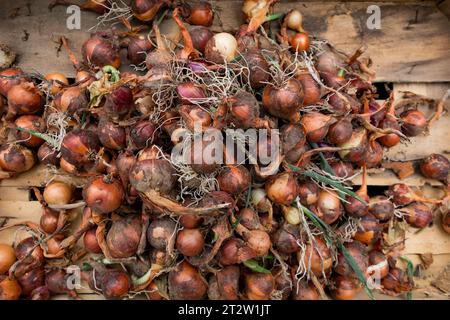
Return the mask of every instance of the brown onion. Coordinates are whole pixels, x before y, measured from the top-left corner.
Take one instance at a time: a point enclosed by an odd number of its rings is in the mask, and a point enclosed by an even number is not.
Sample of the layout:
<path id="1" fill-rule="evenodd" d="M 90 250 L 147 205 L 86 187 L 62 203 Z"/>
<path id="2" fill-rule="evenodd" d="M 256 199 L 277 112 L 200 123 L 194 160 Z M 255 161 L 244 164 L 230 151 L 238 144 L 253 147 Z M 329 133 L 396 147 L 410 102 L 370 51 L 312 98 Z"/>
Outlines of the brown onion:
<path id="1" fill-rule="evenodd" d="M 353 128 L 352 126 L 351 119 L 347 117 L 343 117 L 335 123 L 330 126 L 329 129 L 327 136 L 329 142 L 333 144 L 338 145 L 342 144 L 350 140 L 353 132 Z"/>
<path id="2" fill-rule="evenodd" d="M 300 233 L 299 228 L 291 224 L 283 224 L 275 233 L 273 236 L 273 243 L 276 248 L 282 253 L 287 254 L 291 254 L 297 251 L 299 248 L 298 242 L 300 237 Z"/>
<path id="3" fill-rule="evenodd" d="M 123 297 L 127 295 L 130 287 L 131 286 L 131 282 L 127 273 L 123 271 L 117 270 L 108 270 L 103 273 L 101 277 L 100 286 L 102 293 L 106 299 L 118 299 Z"/>
<path id="4" fill-rule="evenodd" d="M 44 101 L 41 93 L 33 82 L 24 82 L 13 86 L 9 90 L 7 95 L 8 105 L 8 113 L 12 115 L 34 114 L 41 111 Z"/>
<path id="5" fill-rule="evenodd" d="M 24 80 L 20 75 L 23 73 L 21 69 L 17 68 L 10 68 L 0 71 L 0 94 L 4 96 L 5 97 L 7 97 L 9 90 L 14 86 L 18 84 Z M 12 78 L 7 78 L 10 77 Z"/>
<path id="6" fill-rule="evenodd" d="M 130 132 L 130 137 L 131 141 L 136 149 L 141 149 L 148 146 L 157 139 L 157 135 L 155 132 L 157 128 L 155 124 L 151 121 L 146 120 L 142 120 L 133 127 Z"/>
<path id="7" fill-rule="evenodd" d="M 39 225 L 41 230 L 48 234 L 51 234 L 55 232 L 58 226 L 59 217 L 59 213 L 48 208 L 43 208 L 43 213 L 40 219 L 40 221 Z"/>
<path id="8" fill-rule="evenodd" d="M 103 119 L 99 121 L 98 137 L 102 145 L 113 150 L 121 150 L 125 148 L 126 144 L 126 134 L 124 128 L 121 127 L 115 124 L 111 121 L 103 120 Z"/>
<path id="9" fill-rule="evenodd" d="M 341 159 L 350 161 L 355 163 L 364 160 L 364 156 L 365 156 L 368 145 L 367 130 L 360 128 L 353 131 L 351 138 L 346 142 L 337 146 L 344 150 L 339 151 L 339 156 L 340 154 Z"/>
<path id="10" fill-rule="evenodd" d="M 150 22 L 153 20 L 160 9 L 164 5 L 164 1 L 158 0 L 133 0 L 131 3 L 131 9 L 134 17 L 142 22 Z"/>
<path id="11" fill-rule="evenodd" d="M 264 88 L 262 102 L 265 109 L 271 114 L 282 119 L 287 120 L 297 121 L 299 117 L 298 111 L 302 105 L 304 100 L 304 94 L 302 85 L 300 81 L 296 79 L 290 79 L 282 87 L 276 87 L 272 85 L 268 85 Z"/>
<path id="12" fill-rule="evenodd" d="M 17 118 L 14 122 L 17 128 L 33 131 L 40 133 L 44 133 L 46 130 L 46 125 L 44 121 L 40 116 L 32 115 L 24 115 Z M 38 147 L 45 141 L 40 138 L 36 137 L 36 136 L 26 132 L 17 130 L 15 133 L 16 139 L 21 140 L 25 140 L 21 142 L 26 146 L 33 148 Z"/>
<path id="13" fill-rule="evenodd" d="M 44 285 L 45 281 L 45 271 L 43 267 L 36 267 L 38 268 L 34 268 L 22 275 L 17 277 L 17 280 L 22 290 L 23 295 L 28 296 L 30 296 L 33 290 Z"/>
<path id="14" fill-rule="evenodd" d="M 179 108 L 179 112 L 185 123 L 187 128 L 193 132 L 199 125 L 201 130 L 205 129 L 211 126 L 212 122 L 211 115 L 207 112 L 201 107 L 194 105 L 183 105 Z"/>
<path id="15" fill-rule="evenodd" d="M 338 300 L 352 300 L 360 290 L 360 286 L 357 280 L 339 275 L 335 275 L 332 281 L 334 283 L 332 284 L 331 293 L 334 298 Z"/>
<path id="16" fill-rule="evenodd" d="M 247 299 L 252 300 L 269 300 L 271 297 L 271 295 L 275 288 L 275 284 L 274 277 L 270 274 L 261 273 L 253 272 L 249 272 L 245 274 L 244 281 L 244 291 Z"/>
<path id="17" fill-rule="evenodd" d="M 30 170 L 34 166 L 35 162 L 35 157 L 32 151 L 23 146 L 15 144 L 3 144 L 0 148 L 0 168 L 4 171 L 8 172 L 19 173 L 24 172 Z"/>
<path id="18" fill-rule="evenodd" d="M 294 286 L 292 293 L 292 299 L 295 300 L 319 300 L 319 294 L 317 289 L 313 283 L 308 281 L 302 280 L 298 281 L 295 279 L 293 280 Z"/>
<path id="19" fill-rule="evenodd" d="M 316 204 L 318 212 L 322 217 L 322 219 L 325 223 L 330 224 L 334 223 L 342 215 L 343 211 L 342 205 L 337 193 L 331 190 L 324 190 L 320 190 L 318 199 Z"/>
<path id="20" fill-rule="evenodd" d="M 381 279 L 385 277 L 389 272 L 389 266 L 387 258 L 381 251 L 373 250 L 369 252 L 369 268 L 372 272 L 370 273 L 372 277 L 376 277 L 375 280 Z"/>
<path id="21" fill-rule="evenodd" d="M 440 154 L 432 154 L 427 157 L 421 161 L 420 165 L 420 169 L 423 175 L 428 178 L 444 181 L 447 179 L 450 171 L 450 161 L 444 156 Z"/>
<path id="22" fill-rule="evenodd" d="M 289 43 L 293 51 L 300 52 L 309 50 L 310 44 L 310 39 L 309 35 L 305 32 L 299 32 L 289 37 Z"/>
<path id="23" fill-rule="evenodd" d="M 312 241 L 312 244 L 308 243 L 304 252 L 303 261 L 306 267 L 310 269 L 314 274 L 319 276 L 331 269 L 333 262 L 330 249 L 328 247 L 325 241 L 324 242 L 321 238 L 315 237 L 315 241 Z M 298 259 L 301 260 L 300 251 L 298 253 Z"/>
<path id="24" fill-rule="evenodd" d="M 354 239 L 359 241 L 367 245 L 373 244 L 379 240 L 381 236 L 381 227 L 377 219 L 370 215 L 366 215 L 361 218 L 357 231 L 354 236 Z"/>
<path id="25" fill-rule="evenodd" d="M 448 232 L 446 233 L 450 234 L 450 211 L 446 212 L 448 213 L 443 214 L 442 219 L 442 226 L 445 232 Z"/>
<path id="26" fill-rule="evenodd" d="M 47 204 L 52 205 L 62 205 L 69 204 L 73 198 L 73 187 L 68 184 L 63 182 L 53 181 L 45 187 L 43 194 L 44 199 Z"/>
<path id="27" fill-rule="evenodd" d="M 99 142 L 97 134 L 95 132 L 88 130 L 73 130 L 64 136 L 61 147 L 61 152 L 62 158 L 69 163 L 78 167 L 85 165 L 92 162 L 92 154 L 99 151 Z"/>
<path id="28" fill-rule="evenodd" d="M 302 204 L 308 206 L 316 203 L 319 197 L 319 188 L 317 184 L 310 180 L 306 180 L 299 183 L 298 190 L 300 201 Z"/>
<path id="29" fill-rule="evenodd" d="M 300 82 L 302 86 L 304 94 L 304 98 L 303 103 L 304 106 L 314 105 L 315 104 L 320 100 L 321 94 L 320 87 L 319 85 L 310 74 L 307 71 L 302 73 L 296 77 Z"/>
<path id="30" fill-rule="evenodd" d="M 214 36 L 214 34 L 209 28 L 202 26 L 198 26 L 191 28 L 189 31 L 190 36 L 191 36 L 194 48 L 201 53 L 204 54 L 207 42 Z"/>
<path id="31" fill-rule="evenodd" d="M 84 88 L 78 87 L 69 87 L 59 92 L 56 96 L 55 95 L 54 104 L 58 110 L 62 112 L 66 112 L 70 114 L 74 114 L 87 108 L 88 104 L 87 92 Z"/>
<path id="32" fill-rule="evenodd" d="M 179 97 L 182 103 L 185 104 L 194 104 L 206 98 L 206 94 L 203 88 L 199 85 L 197 85 L 191 82 L 185 82 L 177 85 L 176 89 Z"/>
<path id="33" fill-rule="evenodd" d="M 2 275 L 0 275 L 0 300 L 18 300 L 22 292 L 22 290 L 17 280 L 9 278 L 9 277 Z"/>
<path id="34" fill-rule="evenodd" d="M 240 194 L 247 189 L 250 185 L 251 181 L 251 177 L 250 173 L 247 168 L 241 165 L 236 166 L 228 166 L 224 167 L 217 177 L 218 182 L 220 190 L 228 193 L 235 196 Z"/>
<path id="35" fill-rule="evenodd" d="M 330 163 L 331 168 L 332 168 L 334 173 L 336 177 L 346 178 L 350 177 L 354 175 L 353 165 L 349 162 L 341 161 L 334 161 Z"/>
<path id="36" fill-rule="evenodd" d="M 394 133 L 391 133 L 384 135 L 377 140 L 384 146 L 390 148 L 396 145 L 400 142 L 400 136 Z M 398 123 L 397 119 L 389 114 L 388 114 L 385 119 L 382 120 L 379 127 L 382 129 L 392 129 L 400 131 L 400 126 Z"/>
<path id="37" fill-rule="evenodd" d="M 179 231 L 176 239 L 176 247 L 179 252 L 185 256 L 190 257 L 198 255 L 203 251 L 204 245 L 204 239 L 203 235 L 199 229 L 184 229 Z"/>
<path id="38" fill-rule="evenodd" d="M 301 125 L 295 124 L 285 124 L 280 129 L 280 137 L 282 145 L 282 150 L 286 161 L 290 163 L 294 163 L 298 161 L 302 154 L 303 149 L 301 147 L 305 145 L 306 141 L 305 133 Z"/>
<path id="39" fill-rule="evenodd" d="M 6 244 L 0 243 L 0 275 L 7 273 L 11 266 L 13 265 L 16 260 L 16 258 L 14 250 L 11 246 Z"/>
<path id="40" fill-rule="evenodd" d="M 380 196 L 375 196 L 371 198 L 370 197 L 368 212 L 374 216 L 374 217 L 383 222 L 390 220 L 394 215 L 395 206 L 394 205 L 387 197 L 379 195 Z"/>
<path id="41" fill-rule="evenodd" d="M 147 37 L 141 35 L 139 36 L 131 37 L 128 44 L 127 49 L 127 59 L 133 64 L 137 66 L 141 65 L 145 61 L 146 57 L 146 53 L 150 51 L 153 47 L 152 43 L 148 39 Z"/>
<path id="42" fill-rule="evenodd" d="M 238 266 L 227 266 L 218 271 L 215 275 L 210 279 L 208 289 L 208 295 L 209 299 L 214 300 L 238 300 L 239 288 L 239 282 L 240 272 Z"/>
<path id="43" fill-rule="evenodd" d="M 190 4 L 186 4 L 183 9 L 187 10 L 186 16 L 187 14 L 187 20 L 190 24 L 208 27 L 212 26 L 214 18 L 214 13 L 212 7 L 210 3 L 205 1 L 199 1 L 201 2 Z"/>
<path id="44" fill-rule="evenodd" d="M 440 203 L 440 200 L 428 199 L 421 196 L 415 193 L 412 188 L 407 185 L 402 183 L 391 185 L 387 191 L 387 195 L 391 196 L 393 203 L 399 206 L 404 206 L 416 201 L 432 203 Z"/>
<path id="45" fill-rule="evenodd" d="M 132 256 L 136 254 L 140 241 L 142 229 L 141 218 L 137 215 L 129 215 L 124 218 L 114 221 L 106 236 L 106 240 L 111 256 L 115 258 L 127 258 Z"/>
<path id="46" fill-rule="evenodd" d="M 201 275 L 198 270 L 187 262 L 183 260 L 183 262 L 169 272 L 168 280 L 169 284 L 169 294 L 171 299 L 178 300 L 198 300 L 202 299 L 205 295 L 208 289 L 207 284 L 205 280 Z"/>
<path id="47" fill-rule="evenodd" d="M 167 194 L 176 186 L 176 180 L 175 171 L 170 162 L 163 159 L 153 159 L 149 160 L 137 161 L 130 171 L 129 176 L 131 185 L 139 192 L 145 192 L 148 190 L 158 190 L 163 194 Z"/>
<path id="48" fill-rule="evenodd" d="M 259 50 L 255 49 L 248 49 L 242 54 L 245 63 L 248 68 L 248 73 L 246 69 L 244 71 L 245 78 L 253 89 L 257 89 L 263 87 L 265 83 L 270 81 L 269 64 L 266 59 Z"/>
<path id="49" fill-rule="evenodd" d="M 265 185 L 265 189 L 267 193 L 268 198 L 275 203 L 280 204 L 286 205 L 290 205 L 298 195 L 298 185 L 295 177 L 291 173 L 286 172 L 275 175 L 269 178 Z"/>
<path id="50" fill-rule="evenodd" d="M 306 113 L 301 119 L 300 122 L 305 132 L 308 141 L 313 142 L 318 142 L 325 138 L 328 132 L 329 128 L 331 124 L 334 120 L 330 115 L 325 115 L 321 113 L 317 112 Z"/>
<path id="51" fill-rule="evenodd" d="M 69 82 L 67 78 L 64 74 L 56 72 L 54 72 L 45 75 L 45 79 L 50 82 L 51 94 L 55 95 L 62 90 L 62 88 L 69 85 Z"/>
<path id="52" fill-rule="evenodd" d="M 358 241 L 352 241 L 344 244 L 345 248 L 347 249 L 348 253 L 353 259 L 363 274 L 365 274 L 367 270 L 369 262 L 367 247 Z M 346 259 L 344 254 L 341 250 L 338 255 L 337 265 L 333 268 L 335 272 L 343 276 L 353 278 L 357 278 L 357 276 L 353 269 L 349 264 Z"/>
<path id="53" fill-rule="evenodd" d="M 148 228 L 147 233 L 147 239 L 151 246 L 159 250 L 162 250 L 167 248 L 171 242 L 175 240 L 176 223 L 172 219 L 168 218 L 160 218 L 162 219 L 157 219 L 151 222 Z"/>

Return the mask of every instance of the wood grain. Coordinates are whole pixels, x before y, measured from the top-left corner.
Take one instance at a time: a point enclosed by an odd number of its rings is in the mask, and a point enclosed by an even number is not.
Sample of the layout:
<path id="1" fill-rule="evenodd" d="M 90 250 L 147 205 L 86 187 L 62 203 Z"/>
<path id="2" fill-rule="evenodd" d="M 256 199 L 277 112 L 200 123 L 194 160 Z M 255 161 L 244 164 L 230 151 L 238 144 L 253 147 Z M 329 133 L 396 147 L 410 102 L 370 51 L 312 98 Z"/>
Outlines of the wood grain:
<path id="1" fill-rule="evenodd" d="M 293 8 L 300 8 L 305 17 L 305 27 L 312 35 L 326 39 L 343 50 L 351 52 L 363 44 L 367 45 L 367 51 L 373 59 L 378 81 L 421 81 L 425 82 L 450 81 L 450 70 L 448 66 L 450 62 L 450 22 L 437 8 L 433 1 L 402 4 L 398 3 L 370 2 L 370 4 L 377 4 L 381 7 L 382 21 L 381 30 L 367 30 L 366 25 L 368 3 L 360 2 L 282 2 L 275 5 L 275 11 L 284 12 Z M 71 40 L 73 48 L 81 49 L 82 42 L 88 38 L 88 29 L 96 23 L 96 15 L 88 12 L 82 12 L 82 30 L 67 30 L 66 25 L 67 14 L 64 7 L 56 7 L 49 13 L 46 4 L 50 1 L 32 1 L 31 6 L 31 15 L 27 16 L 26 0 L 2 0 L 0 14 L 0 30 L 9 30 L 2 33 L 2 40 L 20 54 L 19 65 L 28 70 L 35 70 L 42 73 L 58 71 L 71 75 L 74 74 L 65 52 L 57 52 L 58 40 L 62 34 Z M 240 9 L 241 1 L 217 1 L 216 5 L 222 21 L 222 26 L 216 21 L 213 30 L 234 31 L 244 21 Z M 15 8 L 20 8 L 19 15 L 12 20 L 8 17 Z M 24 29 L 29 35 L 27 41 L 23 41 Z"/>

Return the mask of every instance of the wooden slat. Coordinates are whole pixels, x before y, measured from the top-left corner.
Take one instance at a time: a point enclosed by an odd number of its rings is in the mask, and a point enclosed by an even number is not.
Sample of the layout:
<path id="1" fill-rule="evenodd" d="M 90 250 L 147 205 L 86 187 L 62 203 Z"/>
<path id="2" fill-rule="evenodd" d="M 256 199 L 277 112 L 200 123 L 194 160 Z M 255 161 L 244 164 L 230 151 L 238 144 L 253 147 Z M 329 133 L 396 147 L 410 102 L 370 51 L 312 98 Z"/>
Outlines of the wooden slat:
<path id="1" fill-rule="evenodd" d="M 35 201 L 0 201 L 0 217 L 12 217 L 8 224 L 17 223 L 15 222 L 32 221 L 38 224 L 41 216 L 41 206 L 39 202 Z M 7 243 L 11 244 L 15 239 L 17 228 L 10 228 L 12 229 L 7 229 L 0 232 L 0 243 Z"/>
<path id="2" fill-rule="evenodd" d="M 0 180 L 0 187 L 11 187 L 44 186 L 51 180 L 55 180 L 69 183 L 78 187 L 82 186 L 86 183 L 86 179 L 72 176 L 68 174 L 61 170 L 52 169 L 44 165 L 40 164 L 28 171 L 18 175 L 10 179 Z"/>
<path id="3" fill-rule="evenodd" d="M 393 3 L 371 3 L 380 5 L 382 16 L 382 30 L 368 30 L 365 25 L 368 16 L 366 10 L 369 3 L 356 2 L 347 3 L 333 2 L 283 2 L 276 5 L 275 11 L 285 12 L 292 8 L 300 8 L 305 15 L 305 27 L 314 35 L 328 40 L 342 49 L 351 52 L 363 44 L 367 45 L 367 51 L 373 58 L 378 81 L 422 81 L 427 82 L 450 81 L 450 71 L 448 67 L 450 54 L 450 22 L 437 8 L 434 2 L 423 2 L 403 4 Z M 73 76 L 73 72 L 65 52 L 57 53 L 55 41 L 64 34 L 71 40 L 74 48 L 80 50 L 82 42 L 88 37 L 87 29 L 96 24 L 96 14 L 83 12 L 81 21 L 83 30 L 67 30 L 65 8 L 57 7 L 50 13 L 45 5 L 50 1 L 38 2 L 31 2 L 31 16 L 26 16 L 25 0 L 2 0 L 2 9 L 0 13 L 0 30 L 13 30 L 3 34 L 2 41 L 12 46 L 20 55 L 19 64 L 27 70 L 36 70 L 42 73 L 60 71 Z M 223 25 L 223 31 L 233 31 L 244 22 L 240 11 L 241 1 L 216 1 Z M 14 19 L 8 19 L 9 12 L 18 7 L 22 7 L 19 15 Z M 29 37 L 27 41 L 22 40 L 23 30 L 27 30 Z M 217 21 L 213 28 L 216 31 L 222 30 Z"/>
<path id="4" fill-rule="evenodd" d="M 439 0 L 437 4 L 437 6 L 450 20 L 450 0 Z"/>
<path id="5" fill-rule="evenodd" d="M 30 198 L 30 193 L 28 189 L 28 188 L 7 187 L 0 187 L 0 201 L 6 200 L 15 201 L 28 201 Z"/>

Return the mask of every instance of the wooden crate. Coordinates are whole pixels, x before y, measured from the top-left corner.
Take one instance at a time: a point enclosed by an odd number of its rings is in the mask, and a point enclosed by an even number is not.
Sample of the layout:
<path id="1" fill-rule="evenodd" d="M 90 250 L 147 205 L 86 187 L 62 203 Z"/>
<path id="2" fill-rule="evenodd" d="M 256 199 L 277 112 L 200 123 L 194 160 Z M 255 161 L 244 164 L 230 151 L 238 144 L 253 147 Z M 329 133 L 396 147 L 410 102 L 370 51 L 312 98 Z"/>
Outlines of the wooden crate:
<path id="1" fill-rule="evenodd" d="M 350 53 L 362 45 L 367 45 L 367 52 L 373 60 L 378 82 L 392 83 L 395 92 L 408 90 L 434 98 L 441 98 L 450 85 L 450 0 L 438 1 L 420 1 L 398 0 L 367 2 L 361 1 L 279 1 L 274 10 L 284 12 L 292 8 L 299 8 L 305 15 L 305 27 L 313 35 L 328 40 L 339 48 Z M 11 46 L 19 55 L 17 64 L 24 69 L 44 74 L 57 71 L 73 77 L 74 71 L 65 52 L 60 50 L 58 39 L 63 35 L 69 39 L 72 48 L 80 48 L 89 35 L 89 28 L 97 23 L 95 13 L 82 12 L 81 30 L 67 30 L 66 25 L 66 7 L 56 7 L 50 13 L 46 5 L 51 1 L 2 0 L 0 6 L 0 41 Z M 0 216 L 12 217 L 18 221 L 23 220 L 40 221 L 40 203 L 30 200 L 30 186 L 44 186 L 50 179 L 69 179 L 78 186 L 83 186 L 83 179 L 74 179 L 62 173 L 56 173 L 40 165 L 25 173 L 12 179 L 0 181 Z M 419 254 L 433 253 L 434 263 L 424 274 L 425 278 L 418 281 L 418 287 L 413 298 L 447 299 L 442 291 L 430 287 L 430 283 L 446 268 L 450 268 L 450 237 L 441 230 L 440 223 L 437 218 L 434 226 L 416 234 L 408 234 L 404 253 L 416 264 L 420 263 Z M 428 135 L 412 138 L 412 144 L 396 146 L 385 155 L 395 161 L 416 160 L 433 152 L 449 155 L 450 120 L 448 113 L 435 124 Z M 216 31 L 233 31 L 244 21 L 240 9 L 241 1 L 233 0 L 213 1 L 220 15 L 220 24 L 217 19 L 212 29 Z M 386 170 L 377 170 L 369 175 L 369 186 L 387 186 L 399 181 L 395 174 Z M 380 6 L 382 22 L 381 30 L 368 30 L 365 26 L 368 5 Z M 414 175 L 403 182 L 431 191 L 431 185 L 441 185 L 437 182 L 425 179 L 419 175 Z M 163 22 L 162 31 L 170 38 L 177 40 L 178 35 L 170 22 Z M 12 242 L 14 231 L 0 233 L 0 242 Z M 391 298 L 376 294 L 379 299 Z M 354 182 L 359 184 L 360 178 L 356 177 Z M 95 299 L 93 294 L 84 297 Z"/>

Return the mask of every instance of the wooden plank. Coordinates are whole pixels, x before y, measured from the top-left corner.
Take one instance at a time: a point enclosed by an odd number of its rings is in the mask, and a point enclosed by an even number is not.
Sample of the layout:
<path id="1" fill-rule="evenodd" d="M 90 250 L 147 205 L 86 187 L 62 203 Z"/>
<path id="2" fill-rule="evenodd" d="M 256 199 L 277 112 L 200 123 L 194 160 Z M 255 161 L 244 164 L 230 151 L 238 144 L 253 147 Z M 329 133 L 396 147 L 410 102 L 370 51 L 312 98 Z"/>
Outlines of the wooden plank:
<path id="1" fill-rule="evenodd" d="M 440 0 L 439 2 L 438 0 L 437 6 L 439 9 L 440 10 L 450 19 L 450 0 Z"/>
<path id="2" fill-rule="evenodd" d="M 61 170 L 59 170 L 40 164 L 30 170 L 18 175 L 13 178 L 2 180 L 0 182 L 0 187 L 10 187 L 45 186 L 49 181 L 54 180 L 65 182 L 69 183 L 78 187 L 82 187 L 86 183 L 86 179 L 70 175 Z"/>
<path id="3" fill-rule="evenodd" d="M 450 22 L 437 8 L 433 2 L 421 2 L 404 4 L 379 2 L 371 3 L 380 5 L 382 16 L 382 30 L 367 30 L 366 25 L 368 3 L 356 2 L 283 2 L 275 5 L 275 11 L 285 12 L 293 8 L 300 8 L 305 15 L 305 27 L 311 34 L 328 40 L 341 49 L 351 52 L 363 44 L 367 45 L 367 51 L 373 58 L 378 81 L 422 81 L 427 82 L 450 81 L 450 71 L 448 67 L 450 56 Z M 74 74 L 65 52 L 57 53 L 55 41 L 62 35 L 66 35 L 72 42 L 72 46 L 79 52 L 83 42 L 88 36 L 88 29 L 97 23 L 95 13 L 83 12 L 81 22 L 82 30 L 67 30 L 66 25 L 66 8 L 58 7 L 51 12 L 40 2 L 31 2 L 31 16 L 27 16 L 25 4 L 27 0 L 2 0 L 2 9 L 0 13 L 0 30 L 11 30 L 3 34 L 2 40 L 19 53 L 19 65 L 28 70 L 35 70 L 43 73 L 59 71 L 69 75 Z M 217 9 L 221 16 L 222 27 L 216 22 L 212 30 L 234 31 L 243 21 L 241 10 L 241 1 L 216 1 Z M 7 17 L 13 9 L 21 7 L 20 13 L 14 20 Z M 22 40 L 24 29 L 30 34 L 27 41 Z"/>
<path id="4" fill-rule="evenodd" d="M 389 186 L 396 183 L 404 183 L 410 186 L 423 186 L 427 184 L 435 186 L 442 186 L 442 183 L 436 180 L 426 178 L 419 174 L 415 174 L 407 178 L 400 180 L 392 171 L 381 168 L 380 169 L 370 170 L 369 171 L 367 182 L 369 186 Z M 352 180 L 353 185 L 361 185 L 361 175 L 357 175 Z M 372 175 L 371 172 L 376 171 Z"/>
<path id="5" fill-rule="evenodd" d="M 30 193 L 28 189 L 28 188 L 7 187 L 0 187 L 0 201 L 6 200 L 15 201 L 28 201 L 30 198 Z"/>
<path id="6" fill-rule="evenodd" d="M 11 219 L 8 223 L 13 223 L 25 221 L 32 221 L 38 224 L 41 216 L 41 206 L 39 202 L 35 201 L 0 201 L 0 217 L 10 217 Z M 6 243 L 11 244 L 14 240 L 22 238 L 26 236 L 25 230 L 17 233 L 18 228 L 10 228 L 12 229 L 7 229 L 0 232 L 0 243 Z"/>

